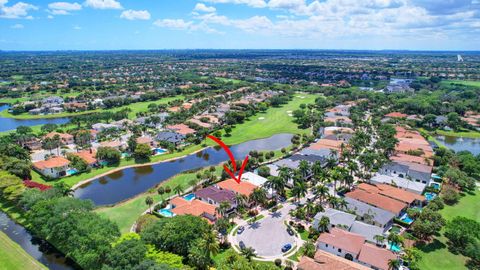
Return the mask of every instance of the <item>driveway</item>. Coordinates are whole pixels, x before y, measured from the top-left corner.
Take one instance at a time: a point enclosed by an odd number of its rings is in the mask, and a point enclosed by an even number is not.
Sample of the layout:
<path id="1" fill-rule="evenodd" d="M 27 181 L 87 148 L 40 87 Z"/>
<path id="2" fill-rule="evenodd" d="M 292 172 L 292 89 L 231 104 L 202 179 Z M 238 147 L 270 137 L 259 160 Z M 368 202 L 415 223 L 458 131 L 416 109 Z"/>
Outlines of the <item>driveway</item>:
<path id="1" fill-rule="evenodd" d="M 292 248 L 298 248 L 301 244 L 301 240 L 288 234 L 284 222 L 287 218 L 290 210 L 295 208 L 295 206 L 287 202 L 280 210 L 274 213 L 271 213 L 267 211 L 263 211 L 259 214 L 266 216 L 264 218 L 250 225 L 244 221 L 238 225 L 242 225 L 246 228 L 242 234 L 232 235 L 229 237 L 233 244 L 238 246 L 239 241 L 243 241 L 247 247 L 251 247 L 255 249 L 257 255 L 266 259 L 281 258 L 283 254 L 281 250 L 282 246 L 288 243 L 292 245 Z"/>

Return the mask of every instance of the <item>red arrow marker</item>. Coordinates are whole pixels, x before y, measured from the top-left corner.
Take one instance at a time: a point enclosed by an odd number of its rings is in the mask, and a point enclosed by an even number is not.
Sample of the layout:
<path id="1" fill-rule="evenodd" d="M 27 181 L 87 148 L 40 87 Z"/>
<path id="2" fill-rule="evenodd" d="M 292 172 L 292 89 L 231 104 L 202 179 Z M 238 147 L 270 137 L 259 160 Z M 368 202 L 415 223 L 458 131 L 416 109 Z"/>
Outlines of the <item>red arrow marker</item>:
<path id="1" fill-rule="evenodd" d="M 242 182 L 241 181 L 241 177 L 243 173 L 245 167 L 248 162 L 248 154 L 245 158 L 242 164 L 238 174 L 238 177 L 235 177 L 235 173 L 237 172 L 236 162 L 232 152 L 231 151 L 225 143 L 224 143 L 219 139 L 211 135 L 207 135 L 207 137 L 211 139 L 221 146 L 226 152 L 230 159 L 232 164 L 233 169 L 233 173 L 225 164 L 224 166 L 224 170 L 238 183 Z"/>

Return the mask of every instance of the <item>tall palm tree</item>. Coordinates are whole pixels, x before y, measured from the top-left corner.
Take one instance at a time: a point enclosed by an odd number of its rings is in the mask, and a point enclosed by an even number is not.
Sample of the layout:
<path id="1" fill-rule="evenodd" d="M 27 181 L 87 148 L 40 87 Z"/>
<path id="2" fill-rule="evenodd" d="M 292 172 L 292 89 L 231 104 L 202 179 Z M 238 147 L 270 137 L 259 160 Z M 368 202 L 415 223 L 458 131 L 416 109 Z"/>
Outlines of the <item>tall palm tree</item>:
<path id="1" fill-rule="evenodd" d="M 323 203 L 325 199 L 326 198 L 327 198 L 329 194 L 329 190 L 327 186 L 321 184 L 319 185 L 318 185 L 313 188 L 313 192 L 315 196 L 315 199 L 319 198 L 321 203 Z"/>
<path id="2" fill-rule="evenodd" d="M 318 230 L 320 232 L 328 232 L 329 227 L 330 223 L 330 219 L 326 216 L 322 216 L 318 223 L 317 231 Z"/>
<path id="3" fill-rule="evenodd" d="M 209 256 L 214 256 L 218 254 L 220 250 L 219 243 L 218 243 L 216 235 L 212 232 L 214 231 L 209 231 L 203 235 L 203 239 L 205 242 L 205 247 L 204 245 L 205 251 Z"/>
<path id="4" fill-rule="evenodd" d="M 394 233 L 390 233 L 387 238 L 388 242 L 389 242 L 391 247 L 395 245 L 395 246 L 402 245 L 403 245 L 403 237 L 398 234 Z"/>
<path id="5" fill-rule="evenodd" d="M 309 175 L 311 169 L 309 164 L 306 160 L 302 160 L 301 162 L 300 160 L 299 166 L 298 168 L 300 172 L 302 177 L 305 178 Z"/>
<path id="6" fill-rule="evenodd" d="M 397 259 L 390 259 L 388 262 L 388 270 L 395 270 L 399 268 L 400 266 L 400 261 Z"/>
<path id="7" fill-rule="evenodd" d="M 344 198 L 337 198 L 337 207 L 340 209 L 346 209 L 348 205 L 348 204 L 345 200 Z"/>
<path id="8" fill-rule="evenodd" d="M 283 178 L 280 177 L 270 176 L 265 184 L 266 187 L 270 189 L 273 189 L 276 193 L 275 197 L 278 198 L 278 196 L 283 195 L 285 192 L 285 183 L 286 183 Z"/>
<path id="9" fill-rule="evenodd" d="M 292 191 L 292 194 L 297 201 L 298 201 L 302 198 L 307 194 L 307 188 L 304 182 L 296 182 L 294 186 L 291 191 Z"/>
<path id="10" fill-rule="evenodd" d="M 182 185 L 181 184 L 177 184 L 179 185 L 174 186 L 173 190 L 176 194 L 180 196 L 184 191 L 184 189 Z"/>
<path id="11" fill-rule="evenodd" d="M 226 216 L 226 212 L 231 209 L 231 205 L 230 202 L 226 201 L 224 201 L 220 203 L 219 207 L 217 207 L 217 211 L 224 219 Z"/>
<path id="12" fill-rule="evenodd" d="M 267 194 L 265 190 L 265 189 L 256 187 L 258 188 L 255 188 L 251 194 L 250 193 L 249 201 L 255 203 L 256 205 L 265 203 L 267 199 Z"/>
<path id="13" fill-rule="evenodd" d="M 145 202 L 149 207 L 150 213 L 152 213 L 152 209 L 151 206 L 153 205 L 154 201 L 152 197 L 148 196 L 145 198 Z"/>
<path id="14" fill-rule="evenodd" d="M 235 200 L 237 204 L 237 207 L 242 208 L 244 208 L 248 202 L 248 197 L 246 195 L 242 194 L 236 194 L 235 196 Z"/>
<path id="15" fill-rule="evenodd" d="M 288 183 L 289 180 L 293 177 L 293 173 L 292 169 L 282 166 L 284 167 L 280 167 L 279 170 L 278 177 L 282 179 L 284 183 Z"/>
<path id="16" fill-rule="evenodd" d="M 385 238 L 383 235 L 376 235 L 373 237 L 377 244 L 378 245 L 380 245 L 384 242 Z"/>
<path id="17" fill-rule="evenodd" d="M 251 262 L 252 258 L 252 257 L 256 257 L 256 254 L 255 249 L 254 249 L 251 247 L 245 247 L 245 248 L 241 250 L 242 255 L 250 262 Z"/>

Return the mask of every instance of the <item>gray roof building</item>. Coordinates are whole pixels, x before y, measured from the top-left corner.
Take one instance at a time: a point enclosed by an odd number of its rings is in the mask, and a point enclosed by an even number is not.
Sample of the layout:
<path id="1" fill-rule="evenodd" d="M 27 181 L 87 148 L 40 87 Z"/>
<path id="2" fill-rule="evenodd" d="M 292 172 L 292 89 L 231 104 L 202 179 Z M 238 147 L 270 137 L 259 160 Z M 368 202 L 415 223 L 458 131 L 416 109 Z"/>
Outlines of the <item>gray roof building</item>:
<path id="1" fill-rule="evenodd" d="M 374 225 L 387 229 L 393 222 L 394 216 L 396 215 L 390 212 L 370 205 L 356 200 L 348 197 L 344 198 L 347 203 L 347 209 L 354 212 L 358 216 L 360 220 L 369 223 L 374 223 Z"/>
<path id="2" fill-rule="evenodd" d="M 325 210 L 327 211 L 317 213 L 314 218 L 313 226 L 316 230 L 318 228 L 318 224 L 320 220 L 323 216 L 325 216 L 329 218 L 331 227 L 341 227 L 350 228 L 351 226 L 354 222 L 356 218 L 356 216 L 348 213 L 331 208 L 329 208 Z"/>
<path id="3" fill-rule="evenodd" d="M 392 185 L 405 190 L 408 191 L 418 194 L 422 194 L 425 188 L 426 188 L 426 184 L 419 182 L 413 181 L 408 179 L 395 176 L 381 174 L 377 174 L 373 176 L 370 180 L 373 184 L 387 184 Z"/>
<path id="4" fill-rule="evenodd" d="M 167 131 L 162 131 L 157 134 L 156 139 L 158 141 L 164 141 L 169 142 L 174 144 L 178 144 L 182 142 L 185 138 L 185 136 L 181 134 L 175 132 Z"/>
<path id="5" fill-rule="evenodd" d="M 431 173 L 432 167 L 425 165 L 416 163 L 400 161 L 393 161 L 380 168 L 379 173 L 382 174 L 394 176 L 397 176 L 401 178 L 409 178 L 417 182 L 420 182 L 428 185 L 431 177 Z"/>
<path id="6" fill-rule="evenodd" d="M 350 228 L 350 232 L 358 234 L 364 236 L 368 242 L 369 241 L 374 243 L 378 242 L 373 238 L 377 235 L 383 235 L 384 231 L 384 229 L 377 226 L 372 225 L 364 223 L 365 222 L 355 221 Z"/>

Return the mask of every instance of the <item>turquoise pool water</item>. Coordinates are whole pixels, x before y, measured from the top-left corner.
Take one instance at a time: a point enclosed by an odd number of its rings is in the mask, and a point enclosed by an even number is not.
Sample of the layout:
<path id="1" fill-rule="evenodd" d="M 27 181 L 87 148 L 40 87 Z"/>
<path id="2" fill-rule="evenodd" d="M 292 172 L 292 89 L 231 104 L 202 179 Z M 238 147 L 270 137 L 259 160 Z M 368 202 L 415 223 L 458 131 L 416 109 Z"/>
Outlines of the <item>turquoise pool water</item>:
<path id="1" fill-rule="evenodd" d="M 168 151 L 165 149 L 160 148 L 156 148 L 153 150 L 155 155 L 158 155 L 166 153 Z"/>
<path id="2" fill-rule="evenodd" d="M 394 252 L 399 252 L 401 251 L 401 247 L 399 245 L 390 243 L 389 242 L 388 247 L 389 249 Z"/>
<path id="3" fill-rule="evenodd" d="M 430 201 L 434 199 L 437 195 L 436 193 L 430 192 L 426 192 L 424 195 L 427 201 Z"/>
<path id="4" fill-rule="evenodd" d="M 414 220 L 405 213 L 401 218 L 402 221 L 407 223 L 409 224 L 413 223 Z"/>
<path id="5" fill-rule="evenodd" d="M 163 216 L 166 217 L 172 217 L 176 215 L 169 209 L 162 209 L 160 211 L 159 209 L 159 213 Z"/>
<path id="6" fill-rule="evenodd" d="M 434 182 L 429 185 L 438 190 L 440 190 L 441 186 L 441 184 Z"/>
<path id="7" fill-rule="evenodd" d="M 77 170 L 75 169 L 68 169 L 66 172 L 67 175 L 72 175 L 77 173 Z"/>
<path id="8" fill-rule="evenodd" d="M 193 201 L 191 200 L 195 199 L 195 194 L 191 193 L 182 197 L 184 198 L 184 199 L 188 201 Z"/>

